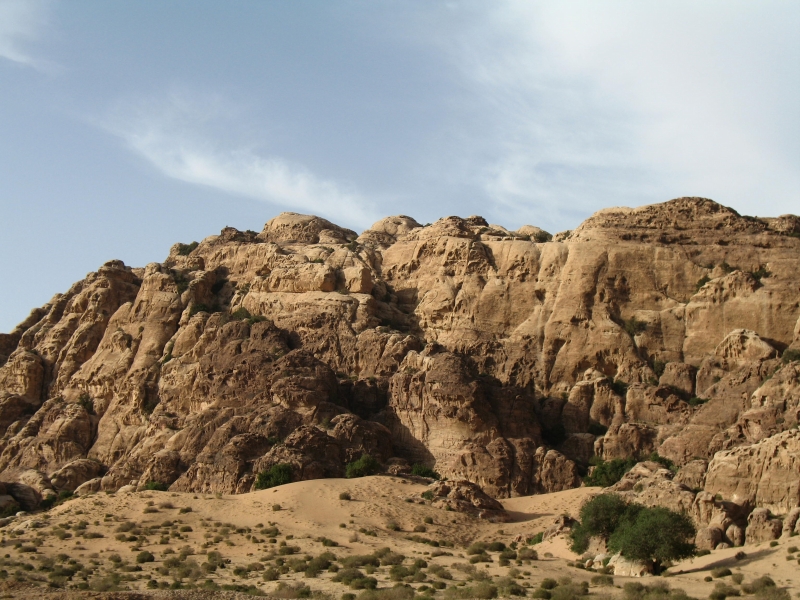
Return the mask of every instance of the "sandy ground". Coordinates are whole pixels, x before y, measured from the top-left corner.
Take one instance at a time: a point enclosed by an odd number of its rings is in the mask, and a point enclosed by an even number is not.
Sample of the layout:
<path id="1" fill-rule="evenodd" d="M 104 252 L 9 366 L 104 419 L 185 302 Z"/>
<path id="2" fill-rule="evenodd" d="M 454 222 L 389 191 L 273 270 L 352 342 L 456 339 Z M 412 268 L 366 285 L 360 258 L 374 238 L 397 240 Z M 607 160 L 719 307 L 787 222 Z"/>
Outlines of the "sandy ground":
<path id="1" fill-rule="evenodd" d="M 509 545 L 517 535 L 530 536 L 546 529 L 562 512 L 576 517 L 581 505 L 600 489 L 582 488 L 551 494 L 503 500 L 514 522 L 495 524 L 413 501 L 427 486 L 397 477 L 380 476 L 357 479 L 332 479 L 299 482 L 255 493 L 233 496 L 156 492 L 88 496 L 73 499 L 46 512 L 19 518 L 2 528 L 0 587 L 6 597 L 31 597 L 30 585 L 46 586 L 55 579 L 53 568 L 74 561 L 86 568 L 60 583 L 68 589 L 82 583 L 98 590 L 98 584 L 116 572 L 120 589 L 145 590 L 151 579 L 166 586 L 176 579 L 176 571 L 167 572 L 165 562 L 187 547 L 193 552 L 184 558 L 195 571 L 182 579 L 197 586 L 208 579 L 218 585 L 252 585 L 270 594 L 281 584 L 302 584 L 336 599 L 346 592 L 360 593 L 332 580 L 335 574 L 326 571 L 311 579 L 302 572 L 282 573 L 277 581 L 263 581 L 263 569 L 246 572 L 241 568 L 260 563 L 269 569 L 282 545 L 297 547 L 297 554 L 277 557 L 289 560 L 330 551 L 338 557 L 369 554 L 384 546 L 406 556 L 406 566 L 419 557 L 431 565 L 441 565 L 453 575 L 451 581 L 429 574 L 426 582 L 411 583 L 416 590 L 444 597 L 431 588 L 434 581 L 454 586 L 470 577 L 454 566 L 468 563 L 465 547 L 473 541 L 501 541 Z M 675 575 L 663 580 L 697 598 L 707 598 L 717 581 L 703 581 L 715 567 L 727 567 L 748 581 L 765 574 L 794 592 L 800 590 L 800 552 L 787 550 L 800 542 L 800 538 L 787 538 L 772 547 L 767 543 L 718 551 L 674 566 Z M 516 562 L 501 568 L 496 552 L 492 554 L 493 562 L 474 565 L 495 578 L 512 575 L 517 583 L 532 590 L 545 578 L 571 577 L 574 581 L 590 581 L 595 574 L 570 565 L 575 559 L 563 537 L 536 544 L 539 560 Z M 226 567 L 197 576 L 209 550 L 221 553 Z M 622 595 L 618 588 L 631 579 L 614 577 L 614 587 L 590 586 L 591 595 Z M 381 587 L 392 587 L 388 567 L 379 567 L 372 575 Z M 138 564 L 135 558 L 144 550 L 153 553 L 155 561 Z M 413 536 L 439 541 L 439 547 L 406 538 Z M 118 530 L 124 522 L 135 528 L 122 535 Z M 279 534 L 260 533 L 271 526 L 278 527 Z M 115 539 L 138 532 L 133 541 Z M 734 556 L 743 550 L 748 557 L 738 560 Z M 349 493 L 352 500 L 339 499 L 343 492 Z M 663 578 L 642 578 L 646 584 Z"/>

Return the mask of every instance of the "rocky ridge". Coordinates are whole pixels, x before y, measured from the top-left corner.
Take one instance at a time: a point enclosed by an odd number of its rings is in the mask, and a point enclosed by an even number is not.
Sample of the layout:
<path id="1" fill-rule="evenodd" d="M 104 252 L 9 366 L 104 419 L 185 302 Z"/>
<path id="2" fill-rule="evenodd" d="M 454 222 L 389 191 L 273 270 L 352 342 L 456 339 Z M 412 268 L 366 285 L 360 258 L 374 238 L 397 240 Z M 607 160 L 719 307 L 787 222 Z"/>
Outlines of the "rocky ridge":
<path id="1" fill-rule="evenodd" d="M 799 506 L 798 423 L 800 351 L 800 286 L 795 269 L 800 255 L 800 218 L 790 215 L 768 220 L 746 217 L 707 199 L 682 198 L 657 205 L 601 210 L 574 230 L 553 236 L 529 225 L 513 232 L 477 217 L 447 217 L 425 227 L 406 216 L 384 218 L 360 235 L 317 217 L 285 213 L 269 221 L 260 233 L 229 228 L 194 245 L 174 245 L 165 261 L 135 269 L 113 260 L 37 309 L 10 334 L 0 334 L 0 473 L 8 499 L 29 508 L 62 491 L 90 492 L 158 482 L 177 491 L 240 493 L 253 489 L 256 474 L 280 463 L 290 463 L 295 480 L 343 476 L 345 465 L 367 452 L 385 463 L 423 463 L 451 479 L 472 481 L 496 498 L 557 491 L 577 486 L 592 460 L 659 454 L 676 463 L 677 475 L 652 468 L 625 492 L 682 503 L 702 527 L 720 528 L 719 543 L 741 543 L 739 533 L 756 507 L 771 511 L 767 521 Z"/>

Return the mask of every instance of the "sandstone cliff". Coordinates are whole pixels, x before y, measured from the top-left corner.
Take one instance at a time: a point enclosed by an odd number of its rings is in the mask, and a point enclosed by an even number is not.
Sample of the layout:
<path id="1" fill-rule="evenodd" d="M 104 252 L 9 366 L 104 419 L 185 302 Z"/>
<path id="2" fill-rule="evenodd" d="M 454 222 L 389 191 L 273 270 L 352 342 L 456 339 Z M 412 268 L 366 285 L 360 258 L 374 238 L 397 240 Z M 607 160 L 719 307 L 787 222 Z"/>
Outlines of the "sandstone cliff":
<path id="1" fill-rule="evenodd" d="M 384 218 L 360 235 L 317 217 L 284 213 L 268 222 L 260 233 L 229 228 L 194 245 L 175 244 L 164 262 L 136 269 L 112 260 L 33 313 L 11 333 L 0 336 L 0 478 L 33 489 L 31 504 L 58 491 L 112 489 L 155 481 L 184 491 L 241 492 L 251 490 L 256 474 L 278 463 L 290 463 L 296 479 L 343 476 L 344 466 L 366 451 L 384 462 L 394 457 L 433 467 L 447 477 L 472 481 L 497 497 L 563 490 L 577 485 L 591 458 L 640 457 L 655 451 L 683 467 L 681 478 L 752 507 L 762 504 L 780 515 L 798 504 L 791 491 L 800 479 L 792 457 L 737 480 L 734 475 L 774 445 L 793 444 L 800 400 L 799 363 L 788 360 L 800 346 L 800 217 L 756 219 L 701 198 L 683 198 L 657 205 L 601 210 L 573 231 L 551 236 L 530 225 L 513 232 L 475 217 L 447 217 L 425 227 L 406 216 Z M 787 481 L 770 485 L 770 468 Z"/>

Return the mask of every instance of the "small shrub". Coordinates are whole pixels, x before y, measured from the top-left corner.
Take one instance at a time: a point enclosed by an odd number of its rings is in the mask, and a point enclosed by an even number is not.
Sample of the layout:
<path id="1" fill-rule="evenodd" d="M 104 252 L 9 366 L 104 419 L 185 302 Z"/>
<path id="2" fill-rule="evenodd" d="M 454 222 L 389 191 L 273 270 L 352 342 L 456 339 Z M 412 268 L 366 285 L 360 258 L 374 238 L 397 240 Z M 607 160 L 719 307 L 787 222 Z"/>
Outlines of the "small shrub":
<path id="1" fill-rule="evenodd" d="M 151 491 L 167 491 L 168 485 L 161 482 L 153 481 L 148 481 L 146 484 L 144 489 Z"/>
<path id="2" fill-rule="evenodd" d="M 517 556 L 519 560 L 538 560 L 538 552 L 534 549 L 523 547 L 517 552 Z"/>
<path id="3" fill-rule="evenodd" d="M 92 398 L 88 394 L 84 393 L 79 396 L 78 403 L 89 415 L 95 415 L 94 402 Z"/>
<path id="4" fill-rule="evenodd" d="M 412 466 L 412 475 L 429 478 L 440 480 L 440 475 L 433 469 L 424 465 L 417 463 Z"/>
<path id="5" fill-rule="evenodd" d="M 713 578 L 720 578 L 730 576 L 733 572 L 728 568 L 719 567 L 719 568 L 712 569 L 711 574 Z"/>
<path id="6" fill-rule="evenodd" d="M 280 511 L 282 510 L 282 506 L 279 504 L 277 503 L 272 505 L 272 511 L 276 511 L 274 512 Z"/>
<path id="7" fill-rule="evenodd" d="M 634 317 L 631 318 L 627 320 L 623 320 L 623 326 L 626 332 L 632 337 L 639 334 L 644 332 L 647 328 L 647 323 L 640 321 Z"/>
<path id="8" fill-rule="evenodd" d="M 351 494 L 349 492 L 345 491 L 346 492 L 341 492 L 339 495 L 339 499 L 342 500 L 348 501 L 352 500 Z"/>
<path id="9" fill-rule="evenodd" d="M 697 281 L 696 286 L 696 292 L 697 292 L 709 282 L 712 280 L 706 275 Z"/>
<path id="10" fill-rule="evenodd" d="M 591 581 L 592 585 L 601 586 L 614 586 L 614 581 L 612 575 L 603 574 L 592 577 Z"/>
<path id="11" fill-rule="evenodd" d="M 138 554 L 136 558 L 136 562 L 140 564 L 150 562 L 154 562 L 155 558 L 153 554 L 147 551 L 143 551 Z"/>
<path id="12" fill-rule="evenodd" d="M 558 586 L 558 582 L 554 579 L 550 578 L 545 578 L 540 584 L 540 588 L 543 589 L 549 590 L 554 588 Z"/>
<path id="13" fill-rule="evenodd" d="M 760 285 L 761 279 L 770 277 L 771 273 L 766 267 L 762 266 L 756 270 L 749 273 Z"/>
<path id="14" fill-rule="evenodd" d="M 656 376 L 660 378 L 664 374 L 665 368 L 668 363 L 664 361 L 658 359 L 654 359 L 652 368 Z"/>

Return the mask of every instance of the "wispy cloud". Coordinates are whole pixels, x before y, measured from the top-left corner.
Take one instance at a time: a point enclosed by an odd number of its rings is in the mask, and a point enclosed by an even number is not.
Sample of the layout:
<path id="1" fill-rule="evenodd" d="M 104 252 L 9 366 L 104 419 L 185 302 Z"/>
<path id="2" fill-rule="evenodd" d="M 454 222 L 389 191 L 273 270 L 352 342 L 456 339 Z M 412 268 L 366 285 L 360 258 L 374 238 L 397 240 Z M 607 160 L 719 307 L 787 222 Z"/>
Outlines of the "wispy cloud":
<path id="1" fill-rule="evenodd" d="M 224 192 L 271 203 L 281 207 L 330 217 L 353 226 L 366 227 L 376 220 L 376 214 L 371 203 L 350 186 L 318 176 L 304 166 L 273 155 L 264 155 L 247 146 L 235 145 L 211 133 L 229 115 L 236 112 L 220 97 L 208 97 L 198 101 L 196 95 L 190 101 L 188 93 L 172 93 L 164 100 L 119 104 L 101 124 L 105 129 L 121 138 L 130 149 L 145 159 L 166 176 L 189 183 L 211 187 Z"/>
<path id="2" fill-rule="evenodd" d="M 568 223 L 570 213 L 588 212 L 609 204 L 642 204 L 680 195 L 706 195 L 750 214 L 796 212 L 800 189 L 800 146 L 796 135 L 800 126 L 800 79 L 787 73 L 784 66 L 800 62 L 800 46 L 795 31 L 800 24 L 800 10 L 790 4 L 731 2 L 648 4 L 621 1 L 600 3 L 580 0 L 564 3 L 508 0 L 487 5 L 464 5 L 472 14 L 462 32 L 442 42 L 472 91 L 485 102 L 487 129 L 476 140 L 481 158 L 489 157 L 473 176 L 487 192 L 499 213 L 510 210 L 544 222 Z"/>
<path id="3" fill-rule="evenodd" d="M 26 50 L 26 46 L 38 39 L 46 25 L 49 3 L 42 0 L 0 0 L 0 58 L 8 60 L 20 65 L 45 71 L 51 65 L 46 61 L 35 58 Z"/>

